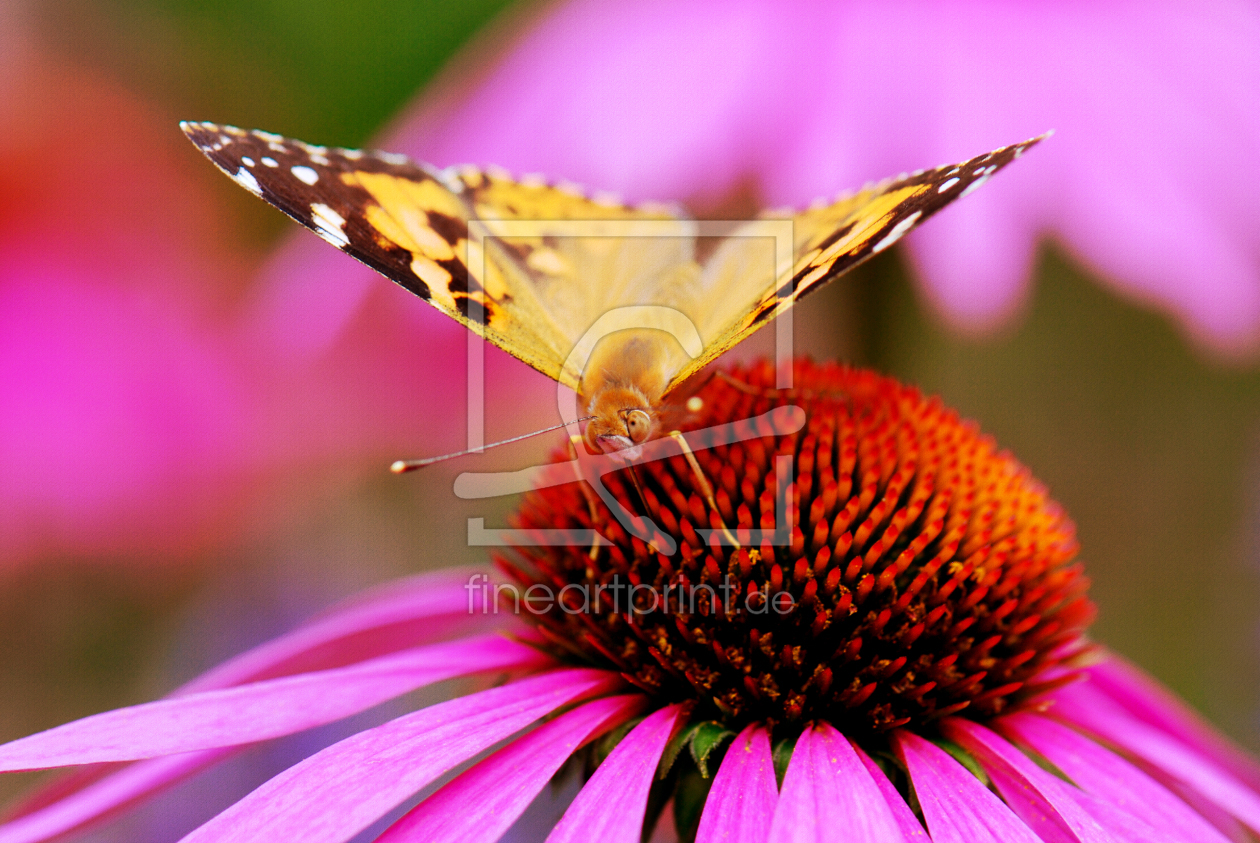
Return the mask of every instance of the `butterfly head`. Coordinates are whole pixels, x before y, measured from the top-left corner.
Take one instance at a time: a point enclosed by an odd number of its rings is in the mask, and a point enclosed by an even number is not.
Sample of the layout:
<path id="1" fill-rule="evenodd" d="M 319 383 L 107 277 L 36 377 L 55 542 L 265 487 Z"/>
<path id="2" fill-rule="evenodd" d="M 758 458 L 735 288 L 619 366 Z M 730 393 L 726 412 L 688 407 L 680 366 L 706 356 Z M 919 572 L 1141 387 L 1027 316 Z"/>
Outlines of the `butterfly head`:
<path id="1" fill-rule="evenodd" d="M 630 451 L 653 437 L 659 426 L 658 417 L 647 398 L 641 391 L 633 387 L 613 387 L 600 390 L 589 404 L 589 412 L 594 418 L 586 425 L 585 438 L 589 449 L 595 453 L 616 453 Z"/>

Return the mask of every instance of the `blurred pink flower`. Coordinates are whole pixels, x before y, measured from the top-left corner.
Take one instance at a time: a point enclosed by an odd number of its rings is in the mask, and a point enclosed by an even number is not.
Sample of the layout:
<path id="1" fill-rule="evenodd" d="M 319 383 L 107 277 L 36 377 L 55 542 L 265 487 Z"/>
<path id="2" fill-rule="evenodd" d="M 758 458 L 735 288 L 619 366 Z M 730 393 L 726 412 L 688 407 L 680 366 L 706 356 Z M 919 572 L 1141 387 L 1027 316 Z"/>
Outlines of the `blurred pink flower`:
<path id="1" fill-rule="evenodd" d="M 1059 134 L 1030 160 L 906 240 L 929 298 L 949 321 L 968 329 L 987 328 L 1011 316 L 1026 298 L 1038 238 L 1051 236 L 1116 290 L 1172 314 L 1193 337 L 1227 354 L 1253 349 L 1260 336 L 1260 199 L 1251 187 L 1260 177 L 1260 9 L 1245 0 L 1015 4 L 993 0 L 899 0 L 872 2 L 661 0 L 619 5 L 575 0 L 547 7 L 504 47 L 502 25 L 452 66 L 452 70 L 379 144 L 440 165 L 470 161 L 569 178 L 638 198 L 716 200 L 752 180 L 768 205 L 796 204 L 902 171 L 956 160 L 1054 128 Z M 320 318 L 333 328 L 356 294 L 345 290 Z M 311 241 L 301 251 L 325 248 Z"/>
<path id="2" fill-rule="evenodd" d="M 182 557 L 224 517 L 224 504 L 250 480 L 243 472 L 254 414 L 240 354 L 227 340 L 228 291 L 249 265 L 224 247 L 218 204 L 181 155 L 180 140 L 168 123 L 123 89 L 102 78 L 49 63 L 27 46 L 0 109 L 0 342 L 0 565 L 81 552 L 100 558 L 163 553 Z"/>
<path id="3" fill-rule="evenodd" d="M 417 371 L 413 332 L 396 329 L 387 314 L 344 336 L 338 355 L 286 367 L 240 329 L 239 291 L 257 263 L 224 222 L 230 218 L 213 188 L 217 179 L 168 118 L 107 79 L 49 63 L 33 51 L 8 83 L 11 92 L 0 104 L 0 335 L 0 568 L 70 556 L 171 565 L 212 547 L 221 547 L 258 523 L 270 480 L 285 468 L 325 464 L 332 458 L 370 453 L 379 472 L 401 448 L 416 448 Z"/>
<path id="4" fill-rule="evenodd" d="M 108 78 L 53 61 L 17 28 L 4 30 L 0 108 L 0 372 L 0 569 L 61 558 L 176 564 L 267 526 L 274 480 L 351 457 L 359 470 L 384 472 L 389 461 L 441 436 L 417 420 L 426 389 L 458 406 L 464 397 L 458 378 L 446 390 L 433 388 L 451 368 L 462 370 L 462 345 L 452 341 L 440 354 L 409 326 L 410 315 L 368 309 L 341 334 L 335 353 L 297 360 L 283 358 L 241 326 L 241 293 L 257 270 L 258 255 L 243 247 L 223 198 L 231 191 L 180 134 L 177 122 Z M 443 415 L 441 420 L 457 445 L 462 419 Z M 287 324 L 301 334 L 299 314 Z"/>

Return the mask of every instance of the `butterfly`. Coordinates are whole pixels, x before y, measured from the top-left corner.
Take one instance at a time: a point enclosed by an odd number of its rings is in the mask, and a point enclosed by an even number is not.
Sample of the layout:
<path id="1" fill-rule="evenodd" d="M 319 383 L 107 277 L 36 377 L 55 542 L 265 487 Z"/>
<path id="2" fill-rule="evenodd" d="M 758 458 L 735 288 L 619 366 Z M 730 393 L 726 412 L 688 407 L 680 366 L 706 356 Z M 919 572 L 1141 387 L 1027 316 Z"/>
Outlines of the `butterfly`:
<path id="1" fill-rule="evenodd" d="M 797 212 L 766 212 L 757 219 L 733 226 L 713 246 L 679 207 L 650 203 L 630 206 L 608 196 L 535 177 L 513 178 L 502 169 L 465 166 L 437 169 L 394 153 L 315 146 L 274 134 L 203 122 L 184 122 L 180 127 L 199 149 L 234 180 L 344 252 L 360 260 L 499 347 L 575 392 L 587 418 L 585 441 L 592 453 L 627 453 L 678 424 L 706 366 L 809 293 L 890 246 L 941 208 L 974 190 L 1046 135 L 956 164 L 905 174 Z"/>

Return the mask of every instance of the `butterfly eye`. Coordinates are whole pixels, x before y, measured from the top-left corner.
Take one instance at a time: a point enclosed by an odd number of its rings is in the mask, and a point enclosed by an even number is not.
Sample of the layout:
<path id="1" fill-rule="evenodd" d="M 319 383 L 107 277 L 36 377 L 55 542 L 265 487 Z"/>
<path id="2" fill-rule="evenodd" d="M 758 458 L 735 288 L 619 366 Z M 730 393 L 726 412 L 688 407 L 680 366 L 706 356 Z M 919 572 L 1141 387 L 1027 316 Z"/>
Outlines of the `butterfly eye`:
<path id="1" fill-rule="evenodd" d="M 643 442 L 648 436 L 651 424 L 649 415 L 644 411 L 637 409 L 626 412 L 623 417 L 627 432 L 631 440 L 637 444 Z"/>

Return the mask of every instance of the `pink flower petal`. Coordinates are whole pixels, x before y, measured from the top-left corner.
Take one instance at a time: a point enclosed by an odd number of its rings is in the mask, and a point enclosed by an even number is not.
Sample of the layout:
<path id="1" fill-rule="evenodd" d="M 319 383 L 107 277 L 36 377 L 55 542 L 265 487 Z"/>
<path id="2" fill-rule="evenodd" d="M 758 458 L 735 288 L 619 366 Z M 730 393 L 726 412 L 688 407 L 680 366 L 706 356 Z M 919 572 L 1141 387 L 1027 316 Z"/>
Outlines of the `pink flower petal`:
<path id="1" fill-rule="evenodd" d="M 881 792 L 849 741 L 829 724 L 822 723 L 805 730 L 795 746 L 772 822 L 770 840 L 800 843 L 820 842 L 834 839 L 837 828 L 845 829 L 846 839 L 861 843 L 895 843 L 903 840 L 899 826 Z"/>
<path id="2" fill-rule="evenodd" d="M 1138 718 L 1174 736 L 1212 758 L 1256 791 L 1260 791 L 1260 764 L 1223 736 L 1187 705 L 1135 665 L 1112 652 L 1106 661 L 1091 668 L 1089 686 L 1098 689 Z"/>
<path id="3" fill-rule="evenodd" d="M 183 843 L 278 841 L 302 841 L 306 843 L 339 843 L 348 839 L 449 770 L 567 703 L 584 697 L 612 692 L 623 687 L 622 679 L 606 671 L 584 669 L 556 671 L 439 704 L 347 738 L 287 769 L 185 837 Z"/>
<path id="4" fill-rule="evenodd" d="M 551 661 L 536 649 L 492 635 L 415 648 L 346 667 L 269 680 L 226 689 L 185 695 L 94 715 L 0 746 L 0 772 L 138 759 L 256 742 L 333 722 L 430 683 L 485 670 L 540 667 Z"/>
<path id="5" fill-rule="evenodd" d="M 893 744 L 908 771 L 911 782 L 925 817 L 933 843 L 972 843 L 983 840 L 999 840 L 1005 843 L 1043 843 L 996 795 L 990 791 L 969 771 L 942 749 L 902 729 L 893 733 Z"/>
<path id="6" fill-rule="evenodd" d="M 104 776 L 80 785 L 64 797 L 13 818 L 0 825 L 0 843 L 36 843 L 67 833 L 115 814 L 133 803 L 181 780 L 231 754 L 232 750 L 217 749 L 154 759 L 127 765 Z"/>
<path id="7" fill-rule="evenodd" d="M 1074 798 L 1069 786 L 1038 767 L 1018 750 L 984 727 L 972 722 L 956 718 L 948 718 L 941 723 L 942 733 L 971 753 L 989 775 L 1007 804 L 1047 843 L 1107 843 L 1114 839 Z"/>
<path id="8" fill-rule="evenodd" d="M 1189 788 L 1239 820 L 1254 832 L 1260 832 L 1260 796 L 1221 765 L 1171 735 L 1128 714 L 1109 710 L 1106 705 L 1091 705 L 1089 683 L 1080 683 L 1055 693 L 1060 702 L 1050 711 L 1057 718 L 1096 736 L 1127 753 L 1162 780 Z"/>
<path id="9" fill-rule="evenodd" d="M 997 184 L 987 184 L 980 193 L 963 201 L 959 207 L 951 207 L 907 238 L 911 263 L 925 281 L 925 292 L 937 313 L 964 330 L 981 331 L 1008 320 L 1018 312 L 1028 295 L 1039 233 L 1000 203 L 982 201 L 990 191 L 1011 186 L 1005 181 L 1019 172 L 1003 173 Z"/>
<path id="10" fill-rule="evenodd" d="M 484 568 L 470 567 L 420 574 L 365 591 L 294 631 L 237 656 L 182 686 L 174 695 L 204 691 L 297 672 L 336 667 L 406 646 L 432 636 L 455 631 L 467 617 L 483 625 L 496 616 L 483 614 L 480 590 L 466 588 L 474 577 L 487 573 Z M 127 803 L 137 801 L 232 754 L 235 750 L 215 750 L 182 755 L 178 761 L 150 760 L 130 766 L 83 769 L 68 778 L 64 776 L 30 794 L 9 815 L 9 821 L 0 832 L 0 840 L 42 839 L 97 819 Z"/>
<path id="11" fill-rule="evenodd" d="M 764 726 L 752 723 L 736 737 L 722 761 L 704 807 L 695 843 L 760 843 L 767 841 L 778 797 L 778 793 L 769 735 Z"/>
<path id="12" fill-rule="evenodd" d="M 465 772 L 413 809 L 376 839 L 376 843 L 492 843 L 505 833 L 563 764 L 583 743 L 627 721 L 641 711 L 647 700 L 642 695 L 634 694 L 595 700 L 569 712 L 511 744 Z M 623 825 L 633 822 L 636 801 L 632 790 L 629 810 L 622 814 Z M 642 820 L 641 809 L 638 823 L 630 826 L 632 840 L 637 840 Z M 609 808 L 614 810 L 627 807 L 620 797 Z M 607 839 L 595 834 L 580 839 Z M 654 761 L 648 774 L 648 785 L 655 768 Z M 670 723 L 660 747 L 668 739 Z M 642 797 L 645 808 L 646 787 Z"/>
<path id="13" fill-rule="evenodd" d="M 481 628 L 498 616 L 487 612 L 479 585 L 487 574 L 486 568 L 468 567 L 437 571 L 397 580 L 361 593 L 298 628 L 228 660 L 181 687 L 174 694 L 208 690 L 299 672 L 339 667 L 458 630 L 462 619 L 473 617 Z"/>
<path id="14" fill-rule="evenodd" d="M 590 839 L 604 843 L 639 843 L 650 789 L 663 752 L 677 725 L 684 706 L 677 704 L 655 711 L 628 734 L 598 767 L 547 839 L 547 843 L 584 843 Z"/>
<path id="15" fill-rule="evenodd" d="M 855 749 L 890 808 L 904 838 L 912 843 L 916 841 L 928 841 L 928 836 L 926 831 L 905 800 L 881 768 L 855 744 Z"/>
<path id="16" fill-rule="evenodd" d="M 1178 839 L 1200 843 L 1226 843 L 1226 838 L 1173 793 L 1124 759 L 1076 732 L 1050 719 L 1032 714 L 1021 713 L 1002 718 L 994 723 L 999 730 L 1026 744 L 1060 769 L 1080 787 L 1119 809 L 1160 827 L 1174 830 Z"/>

